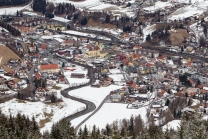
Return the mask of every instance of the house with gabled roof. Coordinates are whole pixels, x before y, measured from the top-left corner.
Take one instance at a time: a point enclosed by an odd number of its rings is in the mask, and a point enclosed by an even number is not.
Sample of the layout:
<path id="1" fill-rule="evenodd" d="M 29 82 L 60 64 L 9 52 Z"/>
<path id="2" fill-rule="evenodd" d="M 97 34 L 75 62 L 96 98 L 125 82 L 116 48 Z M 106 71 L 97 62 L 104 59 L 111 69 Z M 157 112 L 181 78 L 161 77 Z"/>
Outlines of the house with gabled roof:
<path id="1" fill-rule="evenodd" d="M 56 73 L 60 72 L 59 65 L 57 64 L 48 64 L 46 65 L 41 65 L 40 68 L 40 72 L 45 73 L 43 72 L 52 73 Z"/>

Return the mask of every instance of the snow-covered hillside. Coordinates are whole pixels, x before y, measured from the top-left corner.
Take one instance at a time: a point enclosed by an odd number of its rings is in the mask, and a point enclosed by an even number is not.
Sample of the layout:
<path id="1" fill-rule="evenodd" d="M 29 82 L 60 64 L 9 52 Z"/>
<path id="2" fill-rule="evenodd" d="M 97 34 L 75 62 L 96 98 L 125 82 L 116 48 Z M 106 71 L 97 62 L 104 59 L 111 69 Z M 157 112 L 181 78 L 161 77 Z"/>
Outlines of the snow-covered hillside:
<path id="1" fill-rule="evenodd" d="M 111 13 L 119 14 L 121 13 L 126 14 L 126 15 L 131 17 L 134 16 L 135 12 L 130 11 L 128 8 L 121 8 L 120 6 L 109 4 L 102 3 L 100 0 L 86 0 L 78 2 L 76 2 L 68 0 L 48 0 L 49 2 L 58 3 L 63 3 L 61 2 L 69 3 L 73 4 L 76 7 L 84 9 L 88 9 L 92 11 L 100 11 L 105 10 L 113 12 Z"/>
<path id="2" fill-rule="evenodd" d="M 80 2 L 76 2 L 68 0 L 48 0 L 49 2 L 58 3 L 67 2 L 65 3 L 70 3 L 76 6 L 77 7 L 84 8 L 88 8 L 96 6 L 102 4 L 100 1 L 101 0 L 85 0 Z"/>
<path id="3" fill-rule="evenodd" d="M 31 10 L 31 7 L 29 3 L 28 5 L 24 6 L 20 6 L 5 8 L 0 8 L 0 15 L 7 14 L 16 14 L 17 11 L 20 11 L 24 9 Z"/>
<path id="4" fill-rule="evenodd" d="M 53 104 L 46 104 L 42 102 L 33 102 L 25 101 L 14 99 L 11 100 L 0 104 L 0 108 L 2 112 L 3 113 L 8 116 L 10 115 L 10 113 L 15 116 L 18 112 L 27 116 L 31 119 L 34 116 L 36 120 L 39 124 L 41 128 L 41 131 L 50 130 L 50 127 L 51 129 L 53 123 L 57 122 L 63 118 L 81 110 L 85 108 L 85 105 L 81 103 L 64 97 L 60 95 L 60 90 L 57 90 L 57 97 L 64 99 L 62 100 L 64 101 L 59 103 Z M 68 87 L 68 85 L 65 85 L 57 84 L 57 86 L 64 88 Z"/>

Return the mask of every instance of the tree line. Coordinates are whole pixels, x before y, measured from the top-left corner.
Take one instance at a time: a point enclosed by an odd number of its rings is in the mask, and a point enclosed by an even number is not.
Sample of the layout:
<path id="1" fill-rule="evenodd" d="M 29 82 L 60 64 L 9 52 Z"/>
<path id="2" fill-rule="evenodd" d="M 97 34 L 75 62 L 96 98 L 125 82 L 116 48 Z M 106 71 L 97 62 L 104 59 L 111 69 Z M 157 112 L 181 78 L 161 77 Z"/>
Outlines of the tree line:
<path id="1" fill-rule="evenodd" d="M 29 2 L 31 0 L 1 0 L 0 2 L 0 6 L 13 6 L 25 4 Z"/>
<path id="2" fill-rule="evenodd" d="M 74 12 L 76 11 L 76 10 L 75 6 L 70 3 L 60 3 L 56 5 L 53 4 L 55 3 L 50 2 L 46 2 L 46 0 L 34 0 L 32 5 L 32 9 L 35 11 L 39 12 L 43 14 L 47 17 L 52 18 L 55 16 L 53 15 L 64 15 L 68 17 L 66 18 L 72 17 Z"/>
<path id="3" fill-rule="evenodd" d="M 53 124 L 50 130 L 43 131 L 45 132 L 40 134 L 40 128 L 35 120 L 35 117 L 30 118 L 25 116 L 18 113 L 15 117 L 11 115 L 7 117 L 0 111 L 0 137 L 6 139 L 16 139 L 14 138 L 23 139 L 82 139 L 206 139 L 208 131 L 208 120 L 202 120 L 202 115 L 198 113 L 192 115 L 184 113 L 182 116 L 181 121 L 176 130 L 169 128 L 163 128 L 154 124 L 154 122 L 149 122 L 148 126 L 144 124 L 140 116 L 136 117 L 131 116 L 130 120 L 122 120 L 120 123 L 117 121 L 110 125 L 108 123 L 104 129 L 100 129 L 94 125 L 90 131 L 85 124 L 84 129 L 80 128 L 77 135 L 74 128 L 68 120 L 64 119 L 59 122 Z"/>
<path id="4" fill-rule="evenodd" d="M 2 21 L 0 21 L 0 26 L 3 28 L 7 29 L 12 35 L 16 36 L 20 36 L 21 34 L 19 30 L 7 23 Z"/>

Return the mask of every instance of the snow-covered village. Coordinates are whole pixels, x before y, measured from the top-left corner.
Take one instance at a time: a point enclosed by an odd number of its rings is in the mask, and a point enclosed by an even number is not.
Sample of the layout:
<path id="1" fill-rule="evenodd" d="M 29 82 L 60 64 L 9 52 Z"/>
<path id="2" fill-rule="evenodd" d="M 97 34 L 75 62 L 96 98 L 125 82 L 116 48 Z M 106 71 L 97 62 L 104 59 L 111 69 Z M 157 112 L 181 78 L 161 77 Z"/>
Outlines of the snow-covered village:
<path id="1" fill-rule="evenodd" d="M 208 31 L 208 0 L 17 0 L 0 0 L 0 138 L 5 139 L 112 139 L 208 139 L 208 134 Z"/>

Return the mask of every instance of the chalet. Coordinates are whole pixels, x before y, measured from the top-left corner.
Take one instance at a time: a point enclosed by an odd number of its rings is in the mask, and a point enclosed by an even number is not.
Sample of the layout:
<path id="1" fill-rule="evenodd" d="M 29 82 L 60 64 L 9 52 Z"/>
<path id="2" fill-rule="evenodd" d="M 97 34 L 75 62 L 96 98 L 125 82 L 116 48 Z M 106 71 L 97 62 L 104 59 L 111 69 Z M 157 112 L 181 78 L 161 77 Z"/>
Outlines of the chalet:
<path id="1" fill-rule="evenodd" d="M 41 97 L 45 95 L 46 93 L 45 89 L 41 87 L 39 87 L 36 89 L 35 96 L 37 97 Z"/>
<path id="2" fill-rule="evenodd" d="M 56 85 L 56 82 L 52 80 L 47 79 L 46 82 L 47 87 L 48 86 L 52 86 Z"/>
<path id="3" fill-rule="evenodd" d="M 0 83 L 3 82 L 7 81 L 5 80 L 7 79 L 2 76 L 0 76 Z"/>
<path id="4" fill-rule="evenodd" d="M 71 76 L 71 78 L 84 78 L 85 76 L 85 74 L 77 73 L 72 73 Z"/>
<path id="5" fill-rule="evenodd" d="M 14 89 L 18 86 L 17 85 L 14 80 L 10 80 L 6 82 L 7 86 L 12 89 Z"/>
<path id="6" fill-rule="evenodd" d="M 122 97 L 121 96 L 120 94 L 112 94 L 110 97 L 112 102 L 120 102 Z"/>
<path id="7" fill-rule="evenodd" d="M 27 87 L 26 81 L 25 80 L 21 80 L 23 81 L 19 81 L 17 84 L 17 87 L 21 89 L 25 89 L 23 88 Z"/>
<path id="8" fill-rule="evenodd" d="M 27 77 L 27 73 L 26 68 L 20 68 L 18 72 L 17 71 L 17 75 L 20 77 L 18 78 L 26 78 Z"/>
<path id="9" fill-rule="evenodd" d="M 13 71 L 8 72 L 4 73 L 4 75 L 8 76 L 12 76 L 16 73 Z"/>
<path id="10" fill-rule="evenodd" d="M 73 67 L 64 67 L 64 71 L 66 72 L 67 71 L 73 71 L 77 69 Z"/>
<path id="11" fill-rule="evenodd" d="M 65 40 L 60 44 L 63 46 L 73 46 L 75 42 L 75 40 L 74 40 L 68 39 L 70 40 Z"/>
<path id="12" fill-rule="evenodd" d="M 59 55 L 63 55 L 68 52 L 64 49 L 65 50 L 59 50 L 58 53 Z"/>
<path id="13" fill-rule="evenodd" d="M 8 84 L 1 84 L 0 87 L 0 91 L 5 91 L 9 89 L 7 85 Z"/>
<path id="14" fill-rule="evenodd" d="M 64 77 L 59 77 L 57 82 L 60 84 L 64 84 L 68 82 L 67 81 Z"/>
<path id="15" fill-rule="evenodd" d="M 52 73 L 56 73 L 60 72 L 60 70 L 58 64 L 49 64 L 47 65 L 41 65 L 40 68 L 40 72 L 45 73 L 43 72 Z"/>

